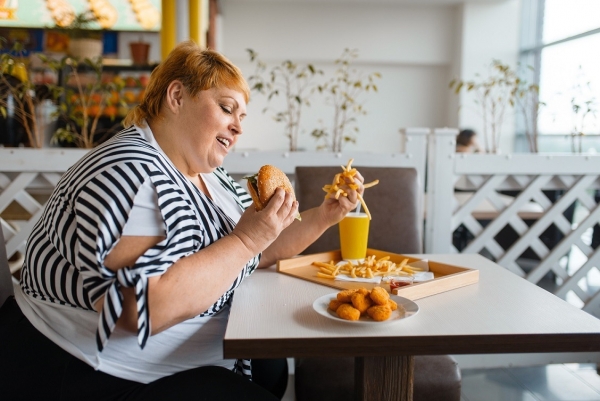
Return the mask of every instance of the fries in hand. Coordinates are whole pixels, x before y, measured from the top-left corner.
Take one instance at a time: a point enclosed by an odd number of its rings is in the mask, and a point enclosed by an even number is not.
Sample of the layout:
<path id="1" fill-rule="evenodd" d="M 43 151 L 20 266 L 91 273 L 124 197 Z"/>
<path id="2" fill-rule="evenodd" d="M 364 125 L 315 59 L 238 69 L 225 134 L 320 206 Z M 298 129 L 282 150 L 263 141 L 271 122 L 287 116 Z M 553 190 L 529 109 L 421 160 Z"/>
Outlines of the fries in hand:
<path id="1" fill-rule="evenodd" d="M 353 163 L 353 159 L 350 159 L 346 166 L 341 166 L 343 172 L 335 175 L 331 185 L 324 185 L 323 190 L 327 193 L 324 198 L 332 198 L 339 199 L 340 196 L 348 196 L 348 195 L 341 186 L 345 185 L 349 188 L 354 190 L 358 189 L 358 185 L 356 183 L 354 178 L 357 172 L 356 168 L 351 168 L 351 164 Z M 363 198 L 359 192 L 358 194 L 358 198 L 367 216 L 371 219 L 371 215 L 367 206 Z M 366 189 L 378 184 L 380 180 L 375 180 L 362 186 Z"/>

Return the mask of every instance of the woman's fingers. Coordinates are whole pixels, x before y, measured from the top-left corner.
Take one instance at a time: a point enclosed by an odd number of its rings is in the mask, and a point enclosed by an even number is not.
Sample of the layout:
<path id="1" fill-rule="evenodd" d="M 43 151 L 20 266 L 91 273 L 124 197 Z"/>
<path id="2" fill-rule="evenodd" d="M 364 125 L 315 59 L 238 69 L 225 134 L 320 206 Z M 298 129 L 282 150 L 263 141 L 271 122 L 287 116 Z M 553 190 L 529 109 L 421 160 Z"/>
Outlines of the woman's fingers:
<path id="1" fill-rule="evenodd" d="M 355 191 L 350 192 L 352 193 L 348 193 L 348 197 L 339 197 L 338 201 L 342 209 L 348 211 L 352 210 L 356 208 L 358 203 L 358 199 L 357 195 Z"/>
<path id="2" fill-rule="evenodd" d="M 250 239 L 248 247 L 256 253 L 261 252 L 277 238 L 283 229 L 284 229 L 292 223 L 297 212 L 298 206 L 294 200 L 292 195 L 288 194 L 282 189 L 278 188 L 266 207 L 262 211 L 257 211 L 252 207 L 245 211 L 233 231 Z"/>
<path id="3" fill-rule="evenodd" d="M 298 212 L 298 202 L 294 200 L 294 196 L 281 188 L 277 188 L 272 198 L 270 199 L 265 211 L 269 213 L 273 213 L 277 215 L 278 220 L 284 222 L 284 228 L 291 224 Z M 288 218 L 292 216 L 291 220 Z"/>

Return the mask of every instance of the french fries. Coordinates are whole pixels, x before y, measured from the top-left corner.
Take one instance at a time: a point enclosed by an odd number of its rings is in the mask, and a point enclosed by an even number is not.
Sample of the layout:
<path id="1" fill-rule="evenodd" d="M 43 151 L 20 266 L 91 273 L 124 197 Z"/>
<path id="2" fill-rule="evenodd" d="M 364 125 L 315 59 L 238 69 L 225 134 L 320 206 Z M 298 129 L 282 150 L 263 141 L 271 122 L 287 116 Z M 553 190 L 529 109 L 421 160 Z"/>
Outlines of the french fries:
<path id="1" fill-rule="evenodd" d="M 346 166 L 341 166 L 343 172 L 335 175 L 331 185 L 324 185 L 323 190 L 327 193 L 324 198 L 332 198 L 339 199 L 340 196 L 349 196 L 341 187 L 342 185 L 346 185 L 351 189 L 357 190 L 358 186 L 355 182 L 354 177 L 357 172 L 356 168 L 351 168 L 354 159 L 350 159 Z M 371 219 L 371 215 L 367 206 L 362 196 L 358 193 L 358 198 L 363 208 L 369 219 Z M 380 180 L 375 180 L 362 186 L 366 189 L 378 184 Z"/>
<path id="2" fill-rule="evenodd" d="M 336 264 L 333 260 L 328 263 L 315 261 L 311 264 L 318 268 L 317 277 L 321 278 L 334 279 L 339 274 L 345 274 L 353 278 L 373 278 L 377 276 L 411 276 L 422 269 L 408 265 L 408 258 L 403 259 L 400 263 L 389 261 L 390 257 L 386 256 L 376 260 L 375 255 L 369 255 L 360 265 L 355 265 L 349 262 L 342 264 Z"/>

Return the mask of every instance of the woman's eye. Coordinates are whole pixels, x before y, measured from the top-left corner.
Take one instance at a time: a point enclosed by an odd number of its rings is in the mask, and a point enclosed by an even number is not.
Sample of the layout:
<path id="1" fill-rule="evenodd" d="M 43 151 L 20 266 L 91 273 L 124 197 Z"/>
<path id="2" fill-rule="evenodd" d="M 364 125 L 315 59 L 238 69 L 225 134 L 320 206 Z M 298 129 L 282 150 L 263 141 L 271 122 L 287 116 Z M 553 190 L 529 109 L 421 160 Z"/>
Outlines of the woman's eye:
<path id="1" fill-rule="evenodd" d="M 233 112 L 227 107 L 222 105 L 220 106 L 222 110 L 228 114 L 230 114 Z"/>

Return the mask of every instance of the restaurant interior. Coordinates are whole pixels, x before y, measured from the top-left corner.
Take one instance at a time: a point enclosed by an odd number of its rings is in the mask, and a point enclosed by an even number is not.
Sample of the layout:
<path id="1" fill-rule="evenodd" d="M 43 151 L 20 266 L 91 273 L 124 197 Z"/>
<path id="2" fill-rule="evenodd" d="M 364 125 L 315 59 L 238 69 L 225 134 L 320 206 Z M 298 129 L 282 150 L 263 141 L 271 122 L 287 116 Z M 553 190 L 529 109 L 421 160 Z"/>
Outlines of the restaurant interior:
<path id="1" fill-rule="evenodd" d="M 321 200 L 327 178 L 352 160 L 368 181 L 379 179 L 381 184 L 364 192 L 372 217 L 369 247 L 404 254 L 477 254 L 588 314 L 600 319 L 600 123 L 598 119 L 600 92 L 600 2 L 593 0 L 150 0 L 140 1 L 8 0 L 0 2 L 0 218 L 12 281 L 16 287 L 28 235 L 61 174 L 85 154 L 121 130 L 123 117 L 142 100 L 152 72 L 177 44 L 188 39 L 222 53 L 240 68 L 252 89 L 242 134 L 223 165 L 244 187 L 244 177 L 266 163 L 278 166 L 293 180 L 301 207 Z M 577 347 L 531 351 L 449 352 L 415 360 L 414 400 L 506 401 L 600 401 L 599 347 L 586 351 Z M 314 359 L 288 356 L 289 380 L 283 401 L 318 399 L 306 383 L 313 379 L 307 371 L 327 369 L 327 364 L 313 366 Z M 453 389 L 455 396 L 423 395 L 431 384 L 418 380 L 421 375 L 438 382 L 442 392 Z M 304 254 L 316 254 L 340 245 L 336 230 L 333 240 L 310 247 Z M 458 279 L 439 291 L 460 293 L 459 287 L 479 284 Z M 62 18 L 67 8 L 81 25 Z M 75 54 L 75 44 L 83 39 L 82 54 Z M 411 298 L 436 297 L 435 290 Z M 335 374 L 340 387 L 351 386 Z M 31 108 L 18 99 L 34 99 Z M 341 363 L 354 370 L 354 361 Z"/>

